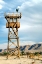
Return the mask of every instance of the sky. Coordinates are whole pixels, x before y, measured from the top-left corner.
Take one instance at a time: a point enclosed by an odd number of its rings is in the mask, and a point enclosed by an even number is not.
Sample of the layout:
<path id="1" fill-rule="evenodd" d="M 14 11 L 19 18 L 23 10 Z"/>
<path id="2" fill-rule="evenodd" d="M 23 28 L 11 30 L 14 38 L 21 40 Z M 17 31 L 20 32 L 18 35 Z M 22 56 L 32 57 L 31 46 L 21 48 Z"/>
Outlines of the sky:
<path id="1" fill-rule="evenodd" d="M 5 18 L 4 17 L 4 13 L 10 13 L 15 12 L 16 8 L 19 8 L 19 12 L 23 13 L 22 14 L 22 18 L 19 20 L 20 22 L 19 34 L 18 32 L 19 35 L 20 45 L 24 45 L 31 44 L 29 45 L 33 44 L 42 43 L 42 0 L 0 0 L 0 48 L 6 48 L 7 47 L 8 39 L 8 29 L 6 27 L 6 22 L 7 22 Z"/>

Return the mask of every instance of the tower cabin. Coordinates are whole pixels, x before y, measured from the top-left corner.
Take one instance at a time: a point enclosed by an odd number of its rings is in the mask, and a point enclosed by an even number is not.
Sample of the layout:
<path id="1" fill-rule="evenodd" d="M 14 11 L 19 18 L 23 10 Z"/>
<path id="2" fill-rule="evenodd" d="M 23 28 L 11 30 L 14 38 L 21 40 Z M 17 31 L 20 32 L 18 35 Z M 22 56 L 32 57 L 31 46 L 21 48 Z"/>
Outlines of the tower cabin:
<path id="1" fill-rule="evenodd" d="M 7 28 L 20 28 L 20 22 L 17 21 L 17 19 L 21 18 L 21 13 L 16 14 L 18 13 L 8 13 L 6 14 L 5 15 L 5 19 L 7 20 L 6 27 Z"/>

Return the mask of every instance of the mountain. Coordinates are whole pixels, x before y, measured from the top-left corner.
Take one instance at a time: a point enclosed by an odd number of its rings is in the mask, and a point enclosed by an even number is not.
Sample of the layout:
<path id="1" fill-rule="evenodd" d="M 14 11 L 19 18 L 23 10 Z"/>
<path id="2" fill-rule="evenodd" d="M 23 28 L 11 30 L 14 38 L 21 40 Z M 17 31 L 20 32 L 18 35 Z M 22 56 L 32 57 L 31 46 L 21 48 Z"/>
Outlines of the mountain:
<path id="1" fill-rule="evenodd" d="M 20 46 L 20 50 L 26 52 L 32 52 L 30 53 L 38 52 L 42 52 L 42 44 L 33 44 L 35 45 L 30 45 Z"/>
<path id="2" fill-rule="evenodd" d="M 28 52 L 34 53 L 37 52 L 42 52 L 42 44 L 34 44 L 32 45 L 28 45 L 20 46 L 20 51 L 24 51 L 25 53 Z M 17 51 L 17 47 L 16 48 L 12 48 L 9 50 L 16 52 Z M 6 51 L 7 53 L 7 49 L 2 50 L 1 48 L 0 51 L 1 53 L 2 51 L 5 52 Z"/>

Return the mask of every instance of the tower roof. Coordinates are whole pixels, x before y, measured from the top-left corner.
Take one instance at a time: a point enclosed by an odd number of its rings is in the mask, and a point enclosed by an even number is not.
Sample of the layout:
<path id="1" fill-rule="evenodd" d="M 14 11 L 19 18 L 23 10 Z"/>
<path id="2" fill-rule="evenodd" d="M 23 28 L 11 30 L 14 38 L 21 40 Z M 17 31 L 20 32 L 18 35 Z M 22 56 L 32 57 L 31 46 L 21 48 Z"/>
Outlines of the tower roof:
<path id="1" fill-rule="evenodd" d="M 9 13 L 5 14 L 5 16 L 6 20 L 8 18 L 16 18 L 14 19 L 19 18 L 21 18 L 21 13 Z"/>

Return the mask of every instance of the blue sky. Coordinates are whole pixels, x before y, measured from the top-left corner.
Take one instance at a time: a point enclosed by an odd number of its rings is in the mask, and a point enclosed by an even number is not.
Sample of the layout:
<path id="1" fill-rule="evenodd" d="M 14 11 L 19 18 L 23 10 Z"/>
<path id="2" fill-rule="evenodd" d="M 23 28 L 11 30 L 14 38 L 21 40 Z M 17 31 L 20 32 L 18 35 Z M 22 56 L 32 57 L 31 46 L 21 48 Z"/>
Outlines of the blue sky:
<path id="1" fill-rule="evenodd" d="M 20 44 L 24 45 L 25 44 L 31 44 L 38 43 L 42 43 L 42 0 L 0 0 L 0 48 L 4 48 L 3 44 L 4 45 L 6 46 L 7 41 L 8 43 L 7 37 L 8 39 L 8 29 L 6 27 L 6 22 L 7 22 L 5 18 L 4 19 L 4 15 L 5 11 L 6 13 L 11 12 L 9 13 L 14 12 L 15 12 L 15 9 L 18 8 L 19 8 L 19 12 L 23 13 L 22 14 L 22 17 L 20 21 L 19 19 L 20 23 L 19 34 L 20 40 Z"/>

